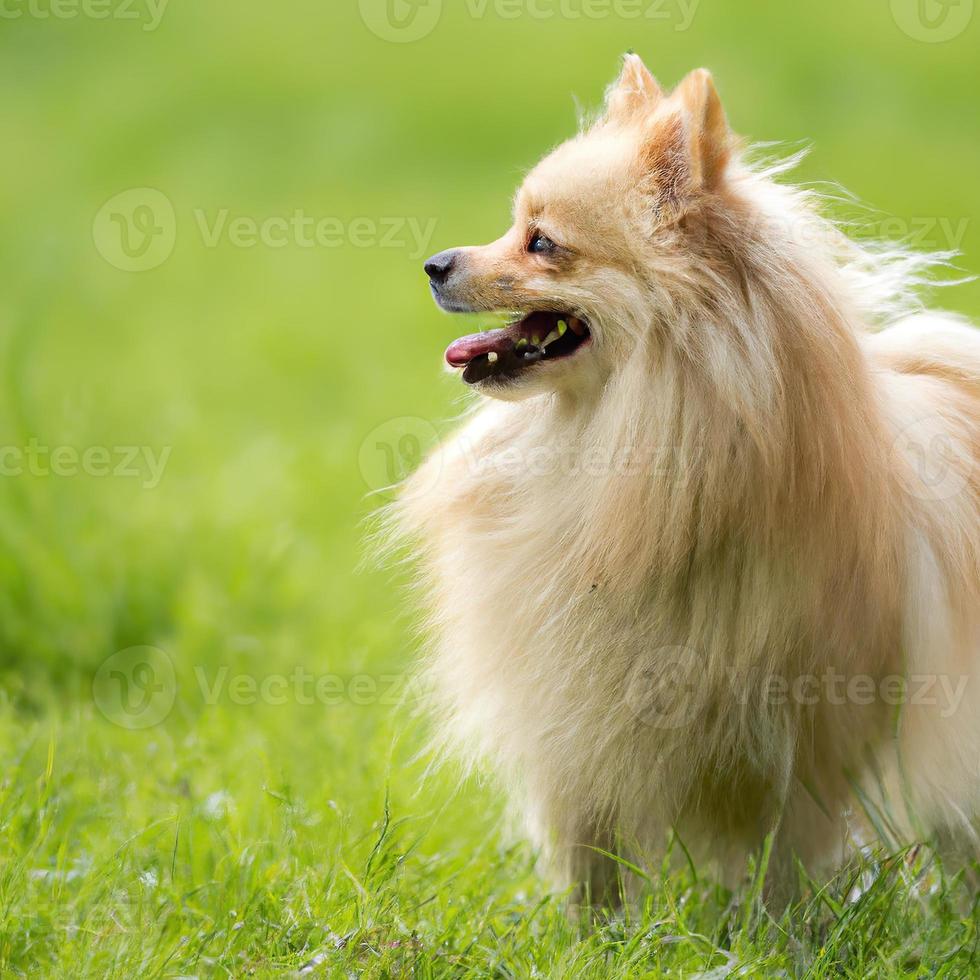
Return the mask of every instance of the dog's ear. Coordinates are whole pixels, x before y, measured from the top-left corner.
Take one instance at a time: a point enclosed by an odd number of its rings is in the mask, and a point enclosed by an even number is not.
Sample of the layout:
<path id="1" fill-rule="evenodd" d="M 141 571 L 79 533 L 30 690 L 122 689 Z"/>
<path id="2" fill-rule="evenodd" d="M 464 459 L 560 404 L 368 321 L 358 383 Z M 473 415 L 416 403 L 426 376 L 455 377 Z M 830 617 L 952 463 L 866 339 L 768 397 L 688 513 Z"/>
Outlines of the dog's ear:
<path id="1" fill-rule="evenodd" d="M 693 71 L 685 77 L 674 92 L 672 97 L 679 101 L 687 118 L 690 143 L 689 151 L 695 171 L 694 175 L 696 185 L 709 189 L 715 186 L 720 178 L 730 154 L 731 135 L 723 107 L 710 72 L 704 68 Z"/>
<path id="2" fill-rule="evenodd" d="M 651 112 L 664 97 L 664 93 L 659 84 L 638 55 L 630 53 L 625 56 L 621 73 L 616 82 L 609 88 L 606 98 L 606 118 L 611 121 L 626 124 L 641 118 Z"/>
<path id="3" fill-rule="evenodd" d="M 659 210 L 665 215 L 680 212 L 695 193 L 714 189 L 720 181 L 731 152 L 732 138 L 721 102 L 709 72 L 701 68 L 688 75 L 664 103 L 660 111 L 648 122 L 644 134 L 640 159 L 650 191 L 656 196 Z"/>

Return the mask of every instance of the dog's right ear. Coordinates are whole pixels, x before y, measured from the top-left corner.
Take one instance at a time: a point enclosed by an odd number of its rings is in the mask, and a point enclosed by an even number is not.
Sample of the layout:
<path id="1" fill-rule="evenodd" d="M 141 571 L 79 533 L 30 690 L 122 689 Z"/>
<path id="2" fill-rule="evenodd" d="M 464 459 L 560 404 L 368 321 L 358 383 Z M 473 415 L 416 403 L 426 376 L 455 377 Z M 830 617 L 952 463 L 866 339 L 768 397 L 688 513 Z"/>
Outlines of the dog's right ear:
<path id="1" fill-rule="evenodd" d="M 627 124 L 651 112 L 664 97 L 664 93 L 659 84 L 638 55 L 630 53 L 625 56 L 622 70 L 618 80 L 607 90 L 606 103 L 606 120 Z"/>

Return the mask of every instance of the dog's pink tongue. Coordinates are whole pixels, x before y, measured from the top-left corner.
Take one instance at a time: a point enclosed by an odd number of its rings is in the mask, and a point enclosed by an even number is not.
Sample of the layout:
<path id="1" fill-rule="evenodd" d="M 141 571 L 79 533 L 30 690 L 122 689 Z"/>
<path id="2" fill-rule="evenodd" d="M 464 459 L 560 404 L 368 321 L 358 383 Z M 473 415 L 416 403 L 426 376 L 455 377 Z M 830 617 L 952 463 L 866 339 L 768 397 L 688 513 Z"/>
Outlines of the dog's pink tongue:
<path id="1" fill-rule="evenodd" d="M 503 328 L 462 337 L 452 343 L 445 352 L 445 358 L 448 364 L 454 367 L 462 367 L 478 356 L 492 352 L 503 353 L 511 349 L 514 343 L 511 333 L 507 328 Z"/>

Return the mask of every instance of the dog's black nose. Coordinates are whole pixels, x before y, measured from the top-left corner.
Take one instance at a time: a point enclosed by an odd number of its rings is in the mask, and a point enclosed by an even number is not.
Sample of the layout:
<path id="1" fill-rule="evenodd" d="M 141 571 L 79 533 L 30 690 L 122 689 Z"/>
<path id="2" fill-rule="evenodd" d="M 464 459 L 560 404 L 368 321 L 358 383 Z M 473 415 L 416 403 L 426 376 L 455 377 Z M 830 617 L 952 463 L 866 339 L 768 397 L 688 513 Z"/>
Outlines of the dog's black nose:
<path id="1" fill-rule="evenodd" d="M 457 254 L 456 250 L 447 250 L 434 255 L 425 262 L 424 270 L 434 284 L 441 284 L 446 280 L 455 265 Z"/>

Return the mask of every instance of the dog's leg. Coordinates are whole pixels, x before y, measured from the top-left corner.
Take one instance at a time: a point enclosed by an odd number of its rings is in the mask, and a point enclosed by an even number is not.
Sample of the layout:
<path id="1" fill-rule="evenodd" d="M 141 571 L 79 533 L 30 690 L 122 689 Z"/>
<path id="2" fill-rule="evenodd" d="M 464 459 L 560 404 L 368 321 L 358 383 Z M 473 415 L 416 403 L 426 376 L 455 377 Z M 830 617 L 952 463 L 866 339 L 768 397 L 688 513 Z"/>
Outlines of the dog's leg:
<path id="1" fill-rule="evenodd" d="M 800 864 L 810 877 L 821 884 L 854 853 L 855 849 L 844 815 L 844 804 L 838 793 L 826 791 L 818 792 L 795 779 L 774 835 L 763 892 L 767 907 L 776 914 L 798 899 L 801 893 Z"/>
<path id="2" fill-rule="evenodd" d="M 596 908 L 618 908 L 626 901 L 625 884 L 622 867 L 605 854 L 616 854 L 616 846 L 610 834 L 595 835 L 591 843 L 574 847 L 571 854 L 571 873 L 575 886 L 572 898 L 573 906 L 586 906 Z"/>

